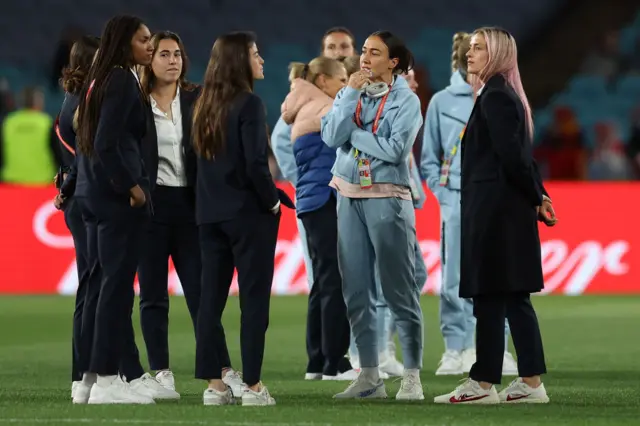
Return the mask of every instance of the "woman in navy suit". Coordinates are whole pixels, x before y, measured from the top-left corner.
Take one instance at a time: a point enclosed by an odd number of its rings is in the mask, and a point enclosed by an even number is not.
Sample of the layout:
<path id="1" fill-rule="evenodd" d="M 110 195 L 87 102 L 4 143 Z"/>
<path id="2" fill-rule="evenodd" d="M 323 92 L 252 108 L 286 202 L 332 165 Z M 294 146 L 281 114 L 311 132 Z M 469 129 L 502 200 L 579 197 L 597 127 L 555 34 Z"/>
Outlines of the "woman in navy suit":
<path id="1" fill-rule="evenodd" d="M 66 178 L 71 175 L 75 165 L 76 138 L 73 123 L 73 118 L 78 105 L 81 93 L 94 56 L 99 46 L 99 38 L 91 36 L 84 36 L 74 43 L 70 53 L 69 66 L 63 71 L 62 84 L 65 91 L 65 97 L 55 126 L 55 130 L 61 145 L 62 167 L 55 183 L 60 186 Z M 81 383 L 83 373 L 79 367 L 81 341 L 82 321 L 86 291 L 90 271 L 87 246 L 87 238 L 80 207 L 72 197 L 75 186 L 75 178 L 72 184 L 71 179 L 56 197 L 54 203 L 56 208 L 64 210 L 65 222 L 73 238 L 76 257 L 78 283 L 73 321 L 72 348 L 72 399 Z"/>
<path id="2" fill-rule="evenodd" d="M 154 214 L 144 233 L 144 244 L 138 268 L 140 287 L 140 313 L 142 329 L 151 370 L 157 371 L 156 380 L 168 389 L 175 390 L 174 377 L 169 365 L 168 334 L 169 312 L 168 281 L 168 258 L 172 259 L 184 291 L 186 301 L 195 329 L 200 293 L 200 278 L 201 270 L 198 231 L 195 221 L 195 195 L 196 159 L 191 142 L 191 127 L 193 106 L 199 93 L 198 87 L 186 81 L 188 60 L 183 43 L 177 34 L 164 31 L 154 34 L 151 41 L 154 50 L 152 62 L 143 69 L 141 83 L 150 103 L 148 110 L 148 128 L 143 145 L 154 208 Z"/>
<path id="3" fill-rule="evenodd" d="M 281 203 L 293 207 L 292 201 L 276 188 L 268 166 L 268 141 L 264 104 L 253 92 L 254 79 L 263 79 L 263 61 L 257 49 L 254 36 L 249 33 L 232 33 L 219 37 L 215 42 L 204 78 L 204 87 L 194 109 L 193 133 L 195 150 L 198 157 L 196 219 L 198 224 L 203 266 L 201 300 L 198 315 L 196 346 L 196 377 L 209 383 L 203 397 L 205 405 L 227 405 L 233 403 L 233 397 L 242 395 L 242 405 L 274 405 L 275 401 L 260 380 L 269 315 L 269 307 Z M 231 365 L 221 320 L 234 273 L 237 267 L 241 312 L 241 348 L 244 373 L 244 385 L 238 386 L 226 376 Z"/>
<path id="4" fill-rule="evenodd" d="M 135 66 L 149 64 L 152 58 L 149 29 L 139 18 L 131 16 L 116 16 L 107 22 L 101 38 L 101 45 L 89 73 L 87 91 L 81 96 L 78 109 L 77 160 L 78 171 L 75 196 L 81 206 L 87 232 L 90 257 L 97 259 L 95 267 L 99 268 L 101 276 L 99 286 L 90 281 L 86 298 L 98 297 L 95 312 L 84 311 L 85 323 L 93 317 L 94 323 L 91 349 L 85 358 L 83 387 L 90 387 L 88 398 L 82 402 L 93 404 L 148 404 L 159 398 L 166 399 L 176 397 L 142 369 L 135 343 L 131 317 L 134 298 L 133 285 L 139 258 L 141 234 L 152 208 L 149 192 L 149 181 L 141 155 L 141 141 L 146 131 L 147 103 L 141 90 Z M 129 383 L 121 379 L 119 373 L 125 376 Z"/>

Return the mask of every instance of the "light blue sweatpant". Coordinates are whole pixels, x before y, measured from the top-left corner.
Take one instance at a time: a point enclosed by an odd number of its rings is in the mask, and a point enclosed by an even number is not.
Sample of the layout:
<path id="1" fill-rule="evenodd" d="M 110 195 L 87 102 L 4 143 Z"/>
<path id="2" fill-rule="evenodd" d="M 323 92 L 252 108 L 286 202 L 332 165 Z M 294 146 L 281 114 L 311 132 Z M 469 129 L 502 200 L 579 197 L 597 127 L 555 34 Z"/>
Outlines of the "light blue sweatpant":
<path id="1" fill-rule="evenodd" d="M 298 233 L 300 238 L 300 242 L 302 247 L 308 286 L 310 291 L 313 284 L 313 274 L 312 265 L 309 252 L 307 241 L 306 232 L 303 225 L 301 220 L 297 218 L 297 223 Z"/>
<path id="2" fill-rule="evenodd" d="M 379 350 L 384 350 L 388 344 L 389 340 L 395 331 L 395 325 L 393 321 L 391 312 L 386 301 L 380 284 L 378 270 L 375 270 L 376 282 L 378 294 L 378 298 L 376 306 L 377 310 L 377 324 L 378 346 Z M 417 290 L 420 294 L 427 279 L 427 273 L 423 255 L 418 241 L 416 238 L 415 251 L 415 283 Z"/>
<path id="3" fill-rule="evenodd" d="M 416 285 L 415 274 L 415 212 L 411 201 L 392 198 L 350 199 L 339 195 L 337 205 L 338 227 L 338 254 L 340 269 L 343 280 L 343 291 L 349 319 L 359 356 L 361 367 L 378 367 L 377 303 L 378 295 L 375 273 L 377 268 L 380 278 L 380 288 L 393 316 L 403 354 L 404 367 L 408 369 L 422 368 L 423 336 L 422 312 L 419 301 L 420 293 Z"/>
<path id="4" fill-rule="evenodd" d="M 461 217 L 460 208 L 460 191 L 444 188 L 440 188 L 438 192 L 438 200 L 440 205 L 441 221 L 441 233 L 440 237 L 442 281 L 440 293 L 440 327 L 445 343 L 445 349 L 459 351 L 475 348 L 474 338 L 475 334 L 475 318 L 473 314 L 473 305 L 472 300 L 459 298 L 460 272 Z M 505 322 L 505 341 L 508 342 L 509 331 L 508 322 Z"/>

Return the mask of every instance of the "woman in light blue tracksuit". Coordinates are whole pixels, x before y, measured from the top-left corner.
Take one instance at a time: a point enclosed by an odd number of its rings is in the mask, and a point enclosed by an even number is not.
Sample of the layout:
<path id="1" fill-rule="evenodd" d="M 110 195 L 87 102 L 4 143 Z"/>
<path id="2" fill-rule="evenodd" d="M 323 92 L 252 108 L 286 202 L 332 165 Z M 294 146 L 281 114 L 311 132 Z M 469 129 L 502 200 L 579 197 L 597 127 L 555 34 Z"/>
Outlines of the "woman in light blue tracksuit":
<path id="1" fill-rule="evenodd" d="M 374 275 L 375 267 L 379 272 L 382 291 L 393 315 L 404 357 L 404 373 L 397 399 L 424 399 L 419 373 L 422 366 L 423 336 L 422 314 L 419 301 L 420 294 L 415 283 L 415 216 L 410 187 L 409 155 L 416 136 L 422 124 L 419 100 L 399 74 L 409 70 L 413 61 L 411 53 L 401 41 L 391 33 L 385 31 L 372 34 L 364 44 L 361 57 L 361 70 L 350 77 L 349 85 L 337 95 L 331 111 L 322 118 L 321 135 L 324 143 L 338 150 L 331 185 L 338 190 L 338 254 L 343 283 L 343 291 L 352 330 L 360 357 L 361 373 L 338 398 L 386 398 L 385 386 L 379 376 L 378 347 L 376 328 L 376 312 L 377 290 Z"/>
<path id="2" fill-rule="evenodd" d="M 466 80 L 466 53 L 469 49 L 469 35 L 463 32 L 454 34 L 453 43 L 452 66 L 454 71 L 448 87 L 433 96 L 427 110 L 421 160 L 421 170 L 428 186 L 440 203 L 441 227 L 441 256 L 442 282 L 440 294 L 440 327 L 445 343 L 445 352 L 442 357 L 436 375 L 455 375 L 467 373 L 475 360 L 475 321 L 472 300 L 459 298 L 460 268 L 460 175 L 461 156 L 459 145 L 462 133 L 473 108 L 474 100 L 472 88 Z M 504 375 L 517 374 L 517 367 L 510 353 L 505 351 L 503 370 Z M 508 325 L 505 325 L 505 339 L 508 339 Z"/>
<path id="3" fill-rule="evenodd" d="M 271 137 L 271 144 L 273 153 L 279 168 L 283 177 L 295 188 L 297 181 L 297 168 L 293 152 L 293 146 L 290 140 L 291 134 L 291 127 L 280 117 L 273 130 Z M 309 289 L 313 284 L 313 272 L 304 228 L 300 220 L 296 218 L 298 231 L 303 252 L 304 261 Z"/>

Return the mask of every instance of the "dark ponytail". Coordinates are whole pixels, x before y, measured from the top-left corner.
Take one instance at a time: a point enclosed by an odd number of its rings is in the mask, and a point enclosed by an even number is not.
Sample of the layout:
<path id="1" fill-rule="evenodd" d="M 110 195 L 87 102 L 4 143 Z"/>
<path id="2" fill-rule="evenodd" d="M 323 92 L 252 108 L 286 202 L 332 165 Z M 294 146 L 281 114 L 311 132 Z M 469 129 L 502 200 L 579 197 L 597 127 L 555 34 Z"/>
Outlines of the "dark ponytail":
<path id="1" fill-rule="evenodd" d="M 84 36 L 74 43 L 70 52 L 69 66 L 63 70 L 61 82 L 63 87 L 66 92 L 76 95 L 80 93 L 84 86 L 86 78 L 89 72 L 95 54 L 99 46 L 99 38 L 92 36 Z"/>
<path id="2" fill-rule="evenodd" d="M 398 63 L 392 72 L 395 74 L 405 74 L 414 68 L 414 58 L 412 53 L 401 39 L 389 31 L 378 31 L 370 35 L 370 38 L 374 36 L 380 38 L 387 47 L 389 52 L 389 58 L 394 58 L 398 59 Z"/>

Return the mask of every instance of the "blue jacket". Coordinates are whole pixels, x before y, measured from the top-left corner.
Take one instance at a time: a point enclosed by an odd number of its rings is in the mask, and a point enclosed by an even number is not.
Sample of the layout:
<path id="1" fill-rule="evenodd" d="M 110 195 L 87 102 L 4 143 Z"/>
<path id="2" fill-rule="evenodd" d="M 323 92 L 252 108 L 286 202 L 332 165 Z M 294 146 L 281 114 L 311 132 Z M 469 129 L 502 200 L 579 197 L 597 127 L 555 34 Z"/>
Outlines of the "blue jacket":
<path id="1" fill-rule="evenodd" d="M 283 177 L 295 187 L 297 182 L 297 171 L 295 159 L 293 151 L 293 144 L 291 140 L 291 127 L 280 117 L 273 130 L 271 137 L 271 146 L 277 163 Z"/>
<path id="2" fill-rule="evenodd" d="M 413 202 L 416 209 L 421 209 L 426 201 L 426 195 L 422 183 L 422 181 L 418 167 L 415 160 L 415 157 L 411 156 L 411 177 L 415 183 L 417 192 L 418 198 L 414 198 Z"/>
<path id="3" fill-rule="evenodd" d="M 454 144 L 459 139 L 460 135 L 470 116 L 474 103 L 471 86 L 463 78 L 457 70 L 451 77 L 450 85 L 433 96 L 427 109 L 421 159 L 421 171 L 431 191 L 436 194 L 439 188 L 440 170 L 444 155 L 449 156 Z M 447 187 L 456 190 L 460 190 L 461 152 L 459 148 L 452 162 Z"/>
<path id="4" fill-rule="evenodd" d="M 370 158 L 373 183 L 390 183 L 410 188 L 408 158 L 417 134 L 423 122 L 421 114 L 419 98 L 412 92 L 404 78 L 397 76 L 384 107 L 377 134 L 372 133 L 373 123 L 382 98 L 374 99 L 362 95 L 362 110 L 361 119 L 365 130 L 360 129 L 354 122 L 354 115 L 358 101 L 361 97 L 360 91 L 347 86 L 337 94 L 331 111 L 321 119 L 321 138 L 330 147 L 337 150 L 337 158 L 332 170 L 334 175 L 354 184 L 360 184 L 356 158 L 355 157 L 356 149 L 360 152 L 360 157 Z"/>
<path id="5" fill-rule="evenodd" d="M 336 194 L 334 189 L 328 186 L 332 178 L 331 169 L 336 159 L 336 151 L 324 144 L 319 131 L 297 137 L 293 149 L 297 168 L 296 201 L 296 209 L 298 216 L 304 213 L 315 211 L 324 206 L 331 196 Z"/>

